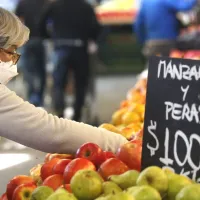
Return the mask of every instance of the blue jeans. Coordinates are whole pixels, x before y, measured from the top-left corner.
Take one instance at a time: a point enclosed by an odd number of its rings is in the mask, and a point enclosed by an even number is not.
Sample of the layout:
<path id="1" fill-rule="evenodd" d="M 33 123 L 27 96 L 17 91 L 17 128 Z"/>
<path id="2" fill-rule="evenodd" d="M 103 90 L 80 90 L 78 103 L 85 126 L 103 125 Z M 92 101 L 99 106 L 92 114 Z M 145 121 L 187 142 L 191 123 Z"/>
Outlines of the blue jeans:
<path id="1" fill-rule="evenodd" d="M 80 121 L 81 117 L 81 113 L 85 98 L 87 90 L 89 77 L 89 60 L 87 50 L 85 47 L 78 47 L 58 46 L 59 45 L 55 46 L 54 59 L 55 68 L 53 74 L 53 89 L 52 94 L 53 98 L 53 104 L 54 110 L 59 117 L 63 117 L 63 112 L 65 107 L 65 103 L 64 99 L 65 95 L 65 90 L 68 76 L 69 68 L 69 66 L 72 70 L 74 77 L 75 96 L 74 109 L 74 115 L 73 120 L 78 121 Z"/>
<path id="2" fill-rule="evenodd" d="M 25 45 L 25 46 L 21 48 L 22 57 L 21 57 L 19 65 L 20 65 L 22 72 L 24 76 L 24 79 L 27 85 L 27 97 L 30 103 L 34 104 L 36 106 L 43 106 L 44 94 L 45 87 L 46 81 L 45 59 L 45 50 L 42 39 L 36 38 L 31 39 Z"/>

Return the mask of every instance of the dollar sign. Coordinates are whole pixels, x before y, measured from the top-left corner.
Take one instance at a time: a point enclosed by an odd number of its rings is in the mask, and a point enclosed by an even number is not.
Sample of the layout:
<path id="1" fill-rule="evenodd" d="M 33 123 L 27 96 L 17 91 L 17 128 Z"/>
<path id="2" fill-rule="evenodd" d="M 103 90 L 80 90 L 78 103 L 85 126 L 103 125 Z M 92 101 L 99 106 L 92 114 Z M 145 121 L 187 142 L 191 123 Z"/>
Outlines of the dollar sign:
<path id="1" fill-rule="evenodd" d="M 150 151 L 151 156 L 154 156 L 156 151 L 158 150 L 159 146 L 159 142 L 156 136 L 153 131 L 155 131 L 157 127 L 157 122 L 154 121 L 154 123 L 151 119 L 150 124 L 148 127 L 148 131 L 152 136 L 155 140 L 156 144 L 156 146 L 154 147 L 150 146 L 148 142 L 147 147 Z"/>

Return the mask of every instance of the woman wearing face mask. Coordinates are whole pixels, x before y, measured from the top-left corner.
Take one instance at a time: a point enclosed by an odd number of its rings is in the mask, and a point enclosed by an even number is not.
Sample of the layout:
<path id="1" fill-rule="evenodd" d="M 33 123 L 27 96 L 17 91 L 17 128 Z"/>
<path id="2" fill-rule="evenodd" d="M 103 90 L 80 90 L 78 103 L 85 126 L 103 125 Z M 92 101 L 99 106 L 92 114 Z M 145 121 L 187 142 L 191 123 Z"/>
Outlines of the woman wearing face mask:
<path id="1" fill-rule="evenodd" d="M 0 8 L 0 136 L 4 137 L 35 149 L 46 152 L 69 153 L 74 153 L 81 144 L 88 142 L 92 142 L 98 144 L 103 149 L 115 152 L 119 146 L 127 142 L 125 138 L 120 135 L 110 132 L 104 129 L 93 127 L 82 123 L 78 123 L 73 121 L 56 117 L 39 108 L 35 107 L 29 103 L 24 101 L 13 92 L 8 89 L 5 85 L 10 79 L 17 75 L 17 69 L 16 65 L 20 57 L 20 55 L 16 53 L 16 49 L 24 44 L 28 40 L 29 34 L 29 29 L 23 25 L 19 19 L 13 14 L 2 8 Z"/>

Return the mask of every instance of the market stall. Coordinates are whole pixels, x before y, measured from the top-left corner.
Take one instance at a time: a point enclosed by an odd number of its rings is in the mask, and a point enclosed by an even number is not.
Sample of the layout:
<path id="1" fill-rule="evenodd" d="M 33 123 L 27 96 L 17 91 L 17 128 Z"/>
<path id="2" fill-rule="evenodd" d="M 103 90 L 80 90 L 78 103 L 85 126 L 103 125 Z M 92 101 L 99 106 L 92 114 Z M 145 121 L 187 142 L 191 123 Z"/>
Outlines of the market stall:
<path id="1" fill-rule="evenodd" d="M 173 57 L 196 59 L 200 59 L 200 53 L 189 52 L 185 53 L 175 50 L 171 53 L 171 58 L 164 58 L 156 57 L 151 60 L 149 66 L 149 71 L 145 70 L 138 76 L 138 80 L 135 86 L 128 91 L 124 101 L 120 102 L 118 108 L 111 117 L 111 121 L 100 125 L 100 127 L 121 135 L 127 139 L 127 143 L 119 147 L 116 153 L 105 151 L 95 144 L 89 143 L 84 144 L 78 148 L 75 155 L 54 153 L 46 155 L 43 162 L 27 170 L 27 175 L 19 175 L 9 180 L 5 191 L 0 200 L 97 200 L 116 200 L 120 199 L 129 200 L 200 200 L 199 170 L 199 155 L 195 152 L 199 152 L 200 137 L 198 133 L 199 119 L 198 115 L 199 111 L 198 103 L 199 99 L 199 63 L 196 61 L 181 59 L 173 59 Z M 181 131 L 177 129 L 181 127 Z M 184 115 L 180 116 L 182 112 Z M 192 131 L 191 135 L 188 133 Z"/>
<path id="2" fill-rule="evenodd" d="M 111 1 L 107 1 L 101 4 L 95 8 L 96 13 L 97 17 L 101 24 L 105 25 L 107 24 L 112 25 L 116 24 L 120 25 L 123 24 L 127 24 L 131 25 L 134 21 L 137 12 L 138 6 L 138 2 L 135 0 L 115 0 Z"/>
<path id="3" fill-rule="evenodd" d="M 99 62 L 102 67 L 100 69 L 100 73 L 137 73 L 141 72 L 144 68 L 145 63 L 143 57 L 141 53 L 141 48 L 138 43 L 136 38 L 132 27 L 140 5 L 140 1 L 134 0 L 112 0 L 103 2 L 98 6 L 95 9 L 96 14 L 99 21 L 104 27 L 104 32 L 100 40 L 99 47 Z M 187 51 L 199 50 L 199 25 L 200 20 L 199 9 L 199 4 L 191 11 L 178 13 L 177 17 L 180 22 L 180 24 L 183 29 L 179 38 L 178 37 L 177 46 L 171 53 L 170 57 L 182 57 L 183 53 Z M 195 51 L 191 53 L 197 55 Z M 188 51 L 186 57 L 188 59 Z M 190 58 L 190 52 L 189 53 Z"/>
<path id="4" fill-rule="evenodd" d="M 170 57 L 176 58 L 180 58 L 191 59 L 199 60 L 200 56 L 200 42 L 199 38 L 200 34 L 200 7 L 198 4 L 194 9 L 189 12 L 184 13 L 180 13 L 178 14 L 178 18 L 182 24 L 183 25 L 183 29 L 182 29 L 178 38 L 177 37 L 177 41 L 176 48 L 175 49 L 171 51 Z"/>
<path id="5" fill-rule="evenodd" d="M 8 181 L 7 189 L 0 200 L 54 200 L 58 199 L 63 200 L 96 200 L 113 200 L 117 199 L 144 200 L 199 200 L 200 196 L 200 190 L 199 179 L 197 176 L 199 169 L 195 167 L 199 156 L 193 156 L 187 153 L 183 163 L 182 158 L 185 146 L 182 146 L 181 153 L 175 154 L 175 160 L 172 162 L 167 153 L 171 156 L 173 149 L 168 147 L 170 141 L 165 138 L 175 136 L 172 134 L 162 133 L 161 129 L 165 124 L 169 126 L 169 129 L 175 128 L 182 123 L 186 123 L 188 126 L 180 126 L 188 130 L 195 130 L 189 116 L 187 122 L 182 122 L 175 117 L 176 123 L 168 122 L 164 117 L 166 114 L 163 109 L 163 100 L 169 99 L 174 102 L 180 96 L 178 92 L 182 91 L 187 102 L 196 101 L 193 94 L 197 94 L 199 84 L 193 71 L 198 61 L 178 59 L 154 57 L 150 62 L 149 71 L 144 71 L 138 78 L 136 85 L 128 91 L 126 98 L 119 105 L 119 109 L 114 112 L 111 118 L 111 122 L 100 126 L 123 136 L 129 140 L 126 144 L 122 145 L 115 154 L 111 152 L 105 151 L 95 144 L 89 143 L 83 144 L 77 151 L 75 155 L 67 154 L 46 154 L 43 163 L 39 163 L 31 169 L 27 169 L 28 175 L 19 175 Z M 184 74 L 183 79 L 179 80 L 175 80 L 174 74 L 169 69 L 177 67 L 177 71 L 181 73 L 180 68 L 184 65 L 192 68 L 190 74 Z M 162 142 L 164 138 L 166 142 L 156 148 L 152 146 L 152 141 Z M 192 85 L 191 91 L 189 96 L 185 93 L 184 87 Z M 188 152 L 192 152 L 191 139 L 186 145 Z M 194 134 L 190 137 L 200 143 L 198 134 Z M 188 171 L 188 163 L 197 170 Z M 186 142 L 189 135 L 184 135 L 180 135 Z M 178 116 L 179 112 L 173 110 L 174 116 Z M 171 140 L 170 144 L 176 144 L 176 140 Z M 191 78 L 189 82 L 185 77 L 190 75 Z M 176 79 L 180 78 L 181 74 L 176 74 Z M 184 169 L 187 171 L 176 172 L 180 169 Z M 153 121 L 151 122 L 154 118 L 157 119 L 157 124 Z M 160 155 L 164 156 L 158 163 Z M 172 109 L 168 109 L 168 113 L 172 112 Z M 187 110 L 186 117 L 190 115 Z M 152 94 L 155 98 L 152 102 Z M 146 116 L 144 120 L 144 112 L 146 112 Z M 158 132 L 154 131 L 159 128 Z M 176 161 L 179 165 L 177 168 Z M 182 86 L 183 90 L 178 86 Z M 162 97 L 158 96 L 162 93 Z M 149 120 L 152 124 L 148 124 Z"/>
<path id="6" fill-rule="evenodd" d="M 143 69 L 143 60 L 141 54 L 140 46 L 138 44 L 132 28 L 136 15 L 139 3 L 139 0 L 111 0 L 107 1 L 104 1 L 99 5 L 95 7 L 96 15 L 100 23 L 103 27 L 102 35 L 101 35 L 98 43 L 99 45 L 98 61 L 99 65 L 98 72 L 106 74 L 110 73 L 114 74 L 131 73 L 140 73 Z"/>

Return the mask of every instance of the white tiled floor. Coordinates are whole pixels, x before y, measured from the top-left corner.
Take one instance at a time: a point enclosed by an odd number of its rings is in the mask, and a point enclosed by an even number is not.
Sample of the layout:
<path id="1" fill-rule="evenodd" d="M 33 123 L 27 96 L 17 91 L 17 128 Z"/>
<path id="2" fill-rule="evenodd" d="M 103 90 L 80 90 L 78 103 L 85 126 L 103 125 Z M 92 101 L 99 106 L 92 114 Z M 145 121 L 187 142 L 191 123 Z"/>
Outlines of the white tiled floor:
<path id="1" fill-rule="evenodd" d="M 0 142 L 0 195 L 5 191 L 6 185 L 10 179 L 17 175 L 24 174 L 28 174 L 29 170 L 35 165 L 41 163 L 44 159 L 45 153 L 40 152 L 26 147 L 7 140 L 3 138 Z M 126 94 L 128 90 L 134 85 L 136 80 L 135 76 L 131 75 L 127 76 L 113 76 L 101 77 L 97 79 L 96 86 L 96 100 L 95 109 L 101 123 L 102 122 L 109 122 L 111 118 L 112 113 L 117 109 L 121 100 L 125 99 Z M 14 89 L 18 94 L 22 91 L 19 83 L 15 83 L 14 87 L 11 83 L 10 87 Z"/>

